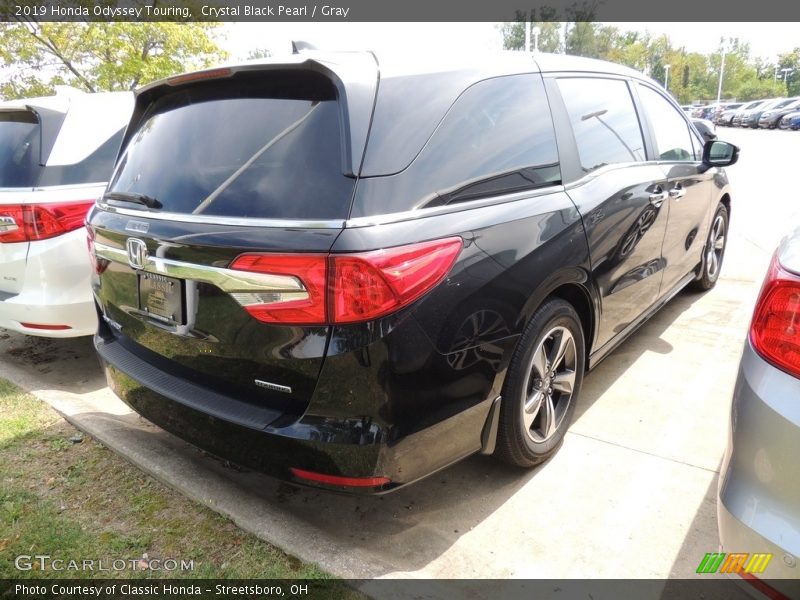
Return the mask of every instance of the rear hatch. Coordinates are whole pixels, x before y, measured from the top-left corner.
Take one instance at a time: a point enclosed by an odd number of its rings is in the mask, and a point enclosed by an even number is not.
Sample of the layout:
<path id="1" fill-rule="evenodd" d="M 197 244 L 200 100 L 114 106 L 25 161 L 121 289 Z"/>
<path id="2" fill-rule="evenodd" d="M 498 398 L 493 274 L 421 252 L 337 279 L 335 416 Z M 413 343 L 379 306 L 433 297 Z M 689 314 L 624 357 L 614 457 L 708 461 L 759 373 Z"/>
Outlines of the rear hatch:
<path id="1" fill-rule="evenodd" d="M 39 172 L 40 127 L 37 117 L 33 112 L 25 110 L 0 111 L 0 264 L 2 268 L 0 275 L 0 299 L 19 293 L 22 287 L 29 242 L 22 226 L 22 213 L 19 207 L 24 196 L 30 197 L 37 180 Z"/>
<path id="2" fill-rule="evenodd" d="M 293 65 L 274 65 L 208 72 L 175 79 L 141 91 L 115 172 L 104 199 L 89 218 L 97 272 L 95 292 L 105 318 L 106 334 L 139 359 L 161 371 L 237 400 L 300 414 L 311 398 L 325 355 L 329 332 L 326 316 L 326 255 L 341 231 L 350 209 L 355 183 L 353 172 L 363 153 L 363 144 L 352 144 L 369 115 L 354 112 L 344 83 L 332 70 L 310 60 Z M 377 75 L 373 61 L 366 86 L 359 89 L 373 95 Z"/>

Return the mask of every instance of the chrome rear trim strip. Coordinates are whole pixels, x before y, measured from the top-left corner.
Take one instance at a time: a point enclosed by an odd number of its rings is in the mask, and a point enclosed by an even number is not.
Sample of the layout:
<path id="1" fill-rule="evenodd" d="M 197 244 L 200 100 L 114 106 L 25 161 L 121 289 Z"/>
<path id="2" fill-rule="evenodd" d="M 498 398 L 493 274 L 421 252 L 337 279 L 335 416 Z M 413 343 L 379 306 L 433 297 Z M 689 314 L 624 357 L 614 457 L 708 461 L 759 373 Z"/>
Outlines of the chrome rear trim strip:
<path id="1" fill-rule="evenodd" d="M 148 256 L 141 270 L 150 273 L 163 275 L 180 279 L 209 283 L 229 293 L 240 292 L 249 292 L 302 294 L 308 292 L 298 278 L 292 276 L 250 272 L 194 264 L 157 257 Z M 127 251 L 122 249 L 95 242 L 94 247 L 97 256 L 113 262 L 129 265 Z"/>

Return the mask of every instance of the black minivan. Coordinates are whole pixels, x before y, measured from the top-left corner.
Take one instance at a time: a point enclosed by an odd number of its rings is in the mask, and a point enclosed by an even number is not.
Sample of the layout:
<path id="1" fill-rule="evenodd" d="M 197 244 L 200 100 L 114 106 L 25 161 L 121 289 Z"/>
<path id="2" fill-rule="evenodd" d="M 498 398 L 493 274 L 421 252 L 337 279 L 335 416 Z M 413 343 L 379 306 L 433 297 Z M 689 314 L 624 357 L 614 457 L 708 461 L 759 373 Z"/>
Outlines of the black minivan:
<path id="1" fill-rule="evenodd" d="M 707 290 L 718 280 L 732 199 L 723 166 L 736 162 L 739 149 L 722 141 L 704 142 L 675 102 L 653 81 L 615 64 L 572 57 L 505 53 L 475 59 L 431 60 L 419 66 L 368 53 L 309 53 L 181 75 L 141 88 L 109 188 L 87 219 L 100 327 L 94 341 L 112 389 L 136 411 L 163 428 L 222 458 L 296 482 L 339 490 L 383 492 L 418 479 L 476 452 L 491 453 L 524 468 L 542 462 L 558 448 L 569 425 L 585 373 L 688 283 Z"/>

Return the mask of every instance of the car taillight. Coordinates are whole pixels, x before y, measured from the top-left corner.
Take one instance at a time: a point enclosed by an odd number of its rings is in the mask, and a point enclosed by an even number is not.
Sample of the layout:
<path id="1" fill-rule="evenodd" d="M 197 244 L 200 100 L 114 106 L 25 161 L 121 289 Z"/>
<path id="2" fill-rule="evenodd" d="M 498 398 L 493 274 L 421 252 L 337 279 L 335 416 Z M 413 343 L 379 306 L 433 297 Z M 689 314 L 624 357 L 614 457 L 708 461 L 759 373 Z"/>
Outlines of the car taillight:
<path id="1" fill-rule="evenodd" d="M 266 322 L 289 324 L 326 324 L 326 291 L 327 271 L 326 256 L 318 254 L 243 254 L 236 258 L 230 266 L 231 269 L 265 274 L 273 277 L 272 285 L 262 291 L 251 291 L 232 294 L 254 318 Z"/>
<path id="2" fill-rule="evenodd" d="M 764 359 L 790 374 L 800 377 L 800 277 L 783 269 L 776 255 L 773 259 L 761 290 L 756 306 L 750 329 L 750 340 L 754 348 Z"/>
<path id="3" fill-rule="evenodd" d="M 262 291 L 251 291 L 233 294 L 234 298 L 254 317 L 265 322 L 299 325 L 363 322 L 385 316 L 409 305 L 436 286 L 450 271 L 463 244 L 461 237 L 450 238 L 355 254 L 245 254 L 236 258 L 230 265 L 231 269 L 260 273 L 275 276 L 274 286 Z"/>
<path id="4" fill-rule="evenodd" d="M 389 314 L 412 303 L 440 282 L 450 270 L 463 244 L 461 238 L 444 239 L 352 255 L 332 255 L 331 260 L 331 315 L 334 323 L 349 323 L 370 320 Z"/>
<path id="5" fill-rule="evenodd" d="M 109 265 L 109 261 L 97 255 L 94 243 L 95 239 L 95 232 L 87 224 L 87 247 L 91 264 L 95 273 L 99 275 L 103 273 Z"/>
<path id="6" fill-rule="evenodd" d="M 0 242 L 7 243 L 34 241 L 48 239 L 80 228 L 83 224 L 88 211 L 94 203 L 94 200 L 44 204 L 18 205 L 0 205 L 0 219 L 7 217 L 2 221 L 8 225 L 4 228 L 0 228 Z M 10 226 L 13 219 L 15 227 Z"/>

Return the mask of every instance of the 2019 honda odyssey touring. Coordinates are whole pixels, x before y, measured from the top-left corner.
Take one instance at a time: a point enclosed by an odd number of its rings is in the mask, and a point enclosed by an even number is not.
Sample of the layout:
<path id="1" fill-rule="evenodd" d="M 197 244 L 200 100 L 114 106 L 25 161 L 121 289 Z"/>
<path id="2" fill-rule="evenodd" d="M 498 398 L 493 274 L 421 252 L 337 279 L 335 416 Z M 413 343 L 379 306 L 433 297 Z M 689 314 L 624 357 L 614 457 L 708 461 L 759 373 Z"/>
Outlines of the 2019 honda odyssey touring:
<path id="1" fill-rule="evenodd" d="M 92 335 L 98 327 L 90 283 L 91 266 L 86 251 L 85 218 L 89 209 L 102 194 L 110 177 L 126 125 L 133 109 L 134 99 L 131 92 L 87 93 L 62 86 L 54 96 L 0 102 L 0 327 L 32 335 L 51 337 L 70 337 Z"/>
<path id="2" fill-rule="evenodd" d="M 716 282 L 724 252 L 731 196 L 723 166 L 736 162 L 739 149 L 724 142 L 703 143 L 678 106 L 655 84 L 634 71 L 601 61 L 508 52 L 444 65 L 433 59 L 418 67 L 368 53 L 306 53 L 188 74 L 149 85 L 138 92 L 135 110 L 107 193 L 89 215 L 89 234 L 95 267 L 94 290 L 101 324 L 94 341 L 113 391 L 144 417 L 216 455 L 297 482 L 337 489 L 382 492 L 413 481 L 476 452 L 493 453 L 520 467 L 536 465 L 557 450 L 570 421 L 585 373 L 688 282 L 707 290 Z"/>

